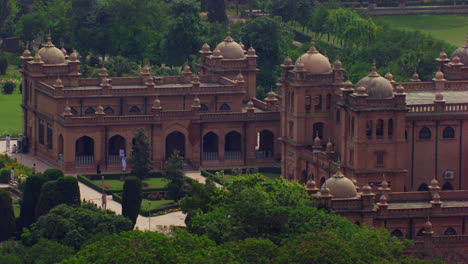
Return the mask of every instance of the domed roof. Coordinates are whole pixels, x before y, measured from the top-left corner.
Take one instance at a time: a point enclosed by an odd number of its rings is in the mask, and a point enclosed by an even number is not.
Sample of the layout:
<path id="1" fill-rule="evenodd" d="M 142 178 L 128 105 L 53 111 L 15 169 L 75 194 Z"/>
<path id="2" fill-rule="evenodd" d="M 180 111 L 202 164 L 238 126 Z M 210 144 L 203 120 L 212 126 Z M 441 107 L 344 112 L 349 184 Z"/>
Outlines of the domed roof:
<path id="1" fill-rule="evenodd" d="M 244 58 L 244 50 L 241 46 L 241 45 L 236 42 L 229 36 L 225 38 L 225 40 L 219 43 L 216 47 L 221 52 L 222 56 L 226 59 L 239 59 Z"/>
<path id="2" fill-rule="evenodd" d="M 330 73 L 331 71 L 331 65 L 327 57 L 321 54 L 315 47 L 315 42 L 316 41 L 312 40 L 310 49 L 304 54 L 299 57 L 296 61 L 296 65 L 301 62 L 304 66 L 304 70 L 305 70 L 311 73 L 320 74 Z"/>
<path id="3" fill-rule="evenodd" d="M 344 176 L 342 172 L 340 167 L 337 172 L 332 177 L 327 180 L 326 181 L 322 187 L 322 190 L 325 186 L 326 187 L 330 190 L 330 194 L 331 194 L 336 198 L 352 198 L 357 196 L 357 192 L 355 184 L 348 178 Z"/>
<path id="4" fill-rule="evenodd" d="M 51 41 L 50 35 L 49 33 L 48 41 L 38 52 L 38 53 L 42 59 L 42 61 L 46 64 L 61 64 L 65 63 L 65 56 L 61 50 L 55 47 L 55 46 Z"/>
<path id="5" fill-rule="evenodd" d="M 362 86 L 366 88 L 366 91 L 370 99 L 371 98 L 377 99 L 392 98 L 393 96 L 393 86 L 390 81 L 385 78 L 381 76 L 376 71 L 376 66 L 374 61 L 372 71 L 365 77 L 360 80 L 356 85 L 357 87 Z"/>
<path id="6" fill-rule="evenodd" d="M 452 53 L 451 57 L 452 59 L 456 56 L 458 56 L 460 58 L 460 62 L 464 64 L 464 65 L 468 65 L 468 36 L 467 34 L 467 39 L 465 44 L 464 46 L 459 48 Z"/>

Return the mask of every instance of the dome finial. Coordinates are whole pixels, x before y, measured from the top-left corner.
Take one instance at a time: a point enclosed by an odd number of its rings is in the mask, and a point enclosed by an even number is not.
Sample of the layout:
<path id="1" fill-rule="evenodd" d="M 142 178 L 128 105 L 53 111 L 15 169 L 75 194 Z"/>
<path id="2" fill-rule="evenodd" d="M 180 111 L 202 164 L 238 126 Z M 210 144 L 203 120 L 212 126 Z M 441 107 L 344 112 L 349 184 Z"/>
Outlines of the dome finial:
<path id="1" fill-rule="evenodd" d="M 376 62 L 375 57 L 373 60 L 372 67 L 372 71 L 367 75 L 370 77 L 376 77 L 381 76 L 377 73 Z"/>
<path id="2" fill-rule="evenodd" d="M 227 38 L 226 36 L 225 42 L 233 42 L 233 40 L 231 36 L 231 25 L 232 24 L 228 23 Z"/>
<path id="3" fill-rule="evenodd" d="M 315 46 L 315 35 L 314 35 L 311 40 L 311 46 L 308 51 L 308 53 L 318 53 L 318 51 Z"/>

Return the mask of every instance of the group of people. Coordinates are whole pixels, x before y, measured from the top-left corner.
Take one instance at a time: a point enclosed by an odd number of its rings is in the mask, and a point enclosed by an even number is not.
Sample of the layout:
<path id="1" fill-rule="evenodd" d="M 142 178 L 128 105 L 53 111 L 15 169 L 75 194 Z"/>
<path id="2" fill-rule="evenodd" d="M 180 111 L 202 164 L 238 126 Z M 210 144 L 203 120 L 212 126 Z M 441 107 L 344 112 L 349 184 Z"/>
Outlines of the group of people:
<path id="1" fill-rule="evenodd" d="M 8 134 L 5 138 L 6 148 L 5 152 L 10 152 L 11 138 L 10 134 L 9 136 Z M 13 144 L 12 148 L 11 146 L 11 153 L 18 153 L 18 148 L 16 144 Z"/>

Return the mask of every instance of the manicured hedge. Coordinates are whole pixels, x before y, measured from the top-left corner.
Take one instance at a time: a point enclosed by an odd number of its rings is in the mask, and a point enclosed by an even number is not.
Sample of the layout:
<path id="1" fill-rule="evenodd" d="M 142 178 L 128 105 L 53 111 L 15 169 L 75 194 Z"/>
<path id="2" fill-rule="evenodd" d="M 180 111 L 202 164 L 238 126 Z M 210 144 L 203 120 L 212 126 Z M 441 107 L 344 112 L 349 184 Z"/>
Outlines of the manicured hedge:
<path id="1" fill-rule="evenodd" d="M 209 177 L 215 182 L 219 184 L 224 185 L 225 183 L 224 178 L 219 177 L 216 173 L 222 170 L 226 174 L 232 175 L 234 169 L 217 169 L 215 170 L 203 170 L 201 171 L 201 175 L 205 177 Z M 281 173 L 281 168 L 275 167 L 262 167 L 258 168 L 244 168 L 240 169 L 240 174 L 246 174 L 248 171 L 252 170 L 256 170 L 260 173 Z"/>
<path id="2" fill-rule="evenodd" d="M 166 210 L 179 208 L 179 205 L 173 205 L 164 208 L 156 209 L 148 211 L 143 209 L 140 210 L 140 215 L 145 216 L 149 216 L 159 212 L 166 211 Z M 122 193 L 116 193 L 118 192 L 112 194 L 112 196 L 113 200 L 119 203 L 122 203 Z M 145 197 L 151 193 L 153 192 L 149 192 L 145 191 L 144 193 L 143 191 L 143 197 Z"/>
<path id="3" fill-rule="evenodd" d="M 89 175 L 78 175 L 78 181 L 79 181 L 91 188 L 99 192 L 102 192 L 102 187 L 97 184 L 101 182 L 97 182 L 89 179 L 88 177 L 94 178 L 97 180 L 101 180 L 101 176 L 104 176 L 105 181 L 106 180 L 120 180 L 120 173 L 118 178 L 116 178 L 116 174 L 102 174 L 98 175 L 96 174 L 93 174 Z M 156 192 L 167 191 L 167 188 L 147 188 L 149 189 L 144 189 L 145 192 Z M 121 192 L 121 190 L 107 190 L 105 189 L 106 194 L 111 195 L 118 192 Z M 130 175 L 128 173 L 124 175 Z M 161 177 L 157 177 L 155 178 L 159 178 Z"/>

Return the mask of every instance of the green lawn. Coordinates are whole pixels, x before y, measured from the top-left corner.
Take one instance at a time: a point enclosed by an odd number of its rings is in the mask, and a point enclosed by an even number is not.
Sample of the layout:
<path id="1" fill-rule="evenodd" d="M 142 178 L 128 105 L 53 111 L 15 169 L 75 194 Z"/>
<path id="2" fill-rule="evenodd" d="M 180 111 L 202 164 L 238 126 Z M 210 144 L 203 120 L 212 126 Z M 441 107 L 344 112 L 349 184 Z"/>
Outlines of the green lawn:
<path id="1" fill-rule="evenodd" d="M 278 173 L 259 173 L 263 175 L 265 179 L 265 183 L 271 183 L 276 179 L 278 179 L 282 176 Z M 225 178 L 224 179 L 228 180 L 228 181 L 233 178 L 238 176 L 228 175 L 230 174 L 225 174 Z M 239 175 L 241 176 L 245 176 L 246 175 L 241 174 L 243 175 Z"/>
<path id="2" fill-rule="evenodd" d="M 145 199 L 143 199 L 141 205 L 141 210 L 144 211 L 149 211 L 158 209 L 162 209 L 174 205 L 174 201 L 172 200 L 160 200 L 152 201 Z"/>
<path id="3" fill-rule="evenodd" d="M 18 218 L 20 215 L 20 200 L 16 199 L 12 199 L 13 201 L 13 206 L 15 218 Z"/>
<path id="4" fill-rule="evenodd" d="M 167 186 L 168 182 L 165 178 L 148 178 L 150 179 L 146 179 L 142 182 L 148 184 L 148 186 L 144 186 L 143 189 L 148 188 L 152 188 L 150 189 L 157 188 L 164 188 Z M 104 180 L 104 186 L 107 186 L 106 190 L 109 191 L 113 191 L 122 190 L 123 188 L 124 181 L 116 180 Z M 101 182 L 102 181 L 98 180 L 93 182 L 100 186 L 102 186 Z"/>
<path id="5" fill-rule="evenodd" d="M 7 133 L 13 135 L 17 135 L 21 134 L 22 128 L 22 113 L 20 103 L 21 105 L 21 95 L 19 92 L 19 80 L 18 85 L 14 90 L 13 94 L 7 95 L 0 92 L 0 114 L 1 118 L 0 127 L 0 137 Z M 0 79 L 10 79 L 21 80 L 20 77 L 17 66 L 10 65 L 7 70 L 6 75 L 0 75 Z"/>
<path id="6" fill-rule="evenodd" d="M 373 17 L 376 21 L 387 25 L 392 28 L 408 30 L 417 30 L 422 32 L 431 34 L 435 38 L 444 40 L 458 47 L 462 46 L 465 42 L 466 36 L 468 32 L 468 15 L 409 15 L 407 16 L 383 16 Z"/>

